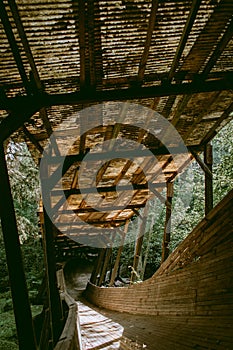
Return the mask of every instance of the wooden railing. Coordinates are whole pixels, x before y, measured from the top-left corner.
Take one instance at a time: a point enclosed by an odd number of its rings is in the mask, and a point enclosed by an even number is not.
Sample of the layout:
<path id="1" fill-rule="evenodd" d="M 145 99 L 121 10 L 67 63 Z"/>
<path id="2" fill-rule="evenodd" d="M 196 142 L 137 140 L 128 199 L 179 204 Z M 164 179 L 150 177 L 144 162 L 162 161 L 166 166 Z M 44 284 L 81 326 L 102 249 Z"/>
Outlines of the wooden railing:
<path id="1" fill-rule="evenodd" d="M 61 300 L 65 302 L 68 308 L 68 316 L 62 333 L 54 349 L 55 350 L 82 350 L 81 334 L 78 313 L 78 306 L 76 302 L 67 292 L 64 278 L 63 269 L 59 269 L 57 273 L 58 286 L 60 291 Z"/>

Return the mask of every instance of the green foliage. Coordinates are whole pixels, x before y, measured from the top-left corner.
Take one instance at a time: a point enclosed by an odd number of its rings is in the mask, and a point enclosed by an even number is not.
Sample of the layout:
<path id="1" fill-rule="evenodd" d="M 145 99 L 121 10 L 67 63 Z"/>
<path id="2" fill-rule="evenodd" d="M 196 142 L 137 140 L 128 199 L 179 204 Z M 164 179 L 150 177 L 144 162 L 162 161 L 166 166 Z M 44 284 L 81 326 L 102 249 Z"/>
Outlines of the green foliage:
<path id="1" fill-rule="evenodd" d="M 2 340 L 0 337 L 0 350 L 18 350 L 18 345 L 16 343 L 6 340 Z"/>
<path id="2" fill-rule="evenodd" d="M 11 305 L 11 310 L 1 312 L 2 318 L 1 316 L 0 325 L 0 349 L 5 349 L 3 346 L 7 345 L 8 347 L 11 343 L 13 349 L 18 349 L 17 344 L 17 336 L 15 323 L 14 314 L 12 310 L 12 306 Z M 7 301 L 4 297 L 0 299 L 1 309 L 2 307 L 4 311 Z"/>
<path id="3" fill-rule="evenodd" d="M 233 120 L 227 126 L 222 129 L 213 140 L 213 163 L 214 185 L 214 204 L 216 205 L 233 187 L 233 126 Z"/>
<path id="4" fill-rule="evenodd" d="M 194 160 L 190 165 L 176 180 L 174 184 L 174 195 L 172 209 L 171 234 L 170 251 L 174 250 L 192 230 L 204 216 L 204 172 Z M 212 142 L 214 159 L 213 170 L 214 204 L 215 206 L 233 187 L 233 120 L 228 125 L 219 132 Z M 158 199 L 154 199 L 151 203 L 147 221 L 146 231 L 144 237 L 139 270 L 142 269 L 143 263 L 146 262 L 149 268 L 145 275 L 146 278 L 153 274 L 160 265 L 161 261 L 161 248 L 164 230 L 165 214 L 165 210 L 164 205 Z M 123 277 L 130 277 L 130 272 L 127 268 L 128 265 L 132 265 L 136 239 L 141 219 L 137 218 L 129 225 L 128 244 L 124 246 L 121 260 Z M 115 256 L 117 250 L 115 249 Z"/>
<path id="5" fill-rule="evenodd" d="M 27 283 L 29 290 L 29 297 L 32 303 L 37 293 L 38 287 L 41 281 L 43 272 L 43 254 L 38 229 L 38 223 L 37 212 L 39 196 L 39 172 L 27 149 L 27 147 L 25 143 L 15 144 L 12 140 L 8 145 L 6 158 L 11 185 L 12 195 L 14 203 L 23 259 Z M 2 317 L 0 323 L 0 350 L 14 349 L 18 349 L 15 322 L 13 311 L 11 295 L 9 288 L 9 281 L 7 269 L 5 251 L 3 247 L 3 239 L 0 228 L 0 284 L 0 309 Z M 35 315 L 41 312 L 41 306 L 36 305 L 32 305 L 32 314 Z"/>
<path id="6" fill-rule="evenodd" d="M 6 158 L 7 158 L 8 171 L 10 180 L 12 193 L 20 238 L 21 242 L 25 241 L 30 237 L 36 237 L 38 234 L 38 224 L 37 211 L 39 200 L 39 171 L 34 162 L 29 152 L 25 143 L 15 144 L 12 140 L 8 145 Z"/>

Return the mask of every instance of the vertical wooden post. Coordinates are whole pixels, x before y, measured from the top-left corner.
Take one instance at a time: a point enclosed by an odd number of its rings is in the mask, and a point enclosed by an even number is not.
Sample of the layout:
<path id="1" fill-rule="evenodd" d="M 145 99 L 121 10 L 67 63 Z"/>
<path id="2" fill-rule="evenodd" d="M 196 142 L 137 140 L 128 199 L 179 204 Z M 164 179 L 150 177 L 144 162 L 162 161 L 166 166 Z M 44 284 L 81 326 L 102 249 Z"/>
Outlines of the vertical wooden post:
<path id="1" fill-rule="evenodd" d="M 44 256 L 45 262 L 45 266 L 47 281 L 48 302 L 49 306 L 50 316 L 51 340 L 53 347 L 57 341 L 61 331 L 61 324 L 62 314 L 60 298 L 57 282 L 56 271 L 56 264 L 54 247 L 53 228 L 53 224 L 50 219 L 44 207 L 43 208 L 44 218 L 43 231 L 42 229 L 43 237 Z M 48 166 L 45 160 L 43 160 L 44 168 L 41 173 L 42 199 L 47 208 L 51 205 L 50 194 L 47 190 L 46 182 L 49 181 L 48 176 Z"/>
<path id="2" fill-rule="evenodd" d="M 105 249 L 105 257 L 104 262 L 100 276 L 98 283 L 98 286 L 102 286 L 100 285 L 104 282 L 107 270 L 108 265 L 112 252 L 112 247 L 109 247 Z"/>
<path id="3" fill-rule="evenodd" d="M 117 254 L 115 262 L 112 273 L 110 281 L 109 286 L 112 286 L 114 283 L 115 279 L 117 275 L 118 270 L 120 262 L 120 260 L 124 244 L 126 234 L 127 234 L 129 224 L 129 220 L 127 220 L 124 228 L 124 232 L 123 232 L 119 248 Z"/>
<path id="4" fill-rule="evenodd" d="M 148 209 L 148 205 L 145 206 L 142 219 L 140 226 L 136 243 L 134 258 L 133 265 L 133 271 L 137 272 L 141 252 L 146 225 L 147 219 Z M 131 281 L 134 281 L 136 276 L 135 276 L 134 272 L 131 276 Z"/>
<path id="5" fill-rule="evenodd" d="M 35 338 L 31 312 L 28 295 L 20 245 L 16 220 L 13 202 L 5 158 L 4 149 L 2 143 L 0 146 L 0 190 L 1 194 L 0 201 L 0 210 L 2 229 L 6 253 L 6 257 L 8 268 L 14 311 L 19 345 L 19 349 L 23 350 L 27 349 L 36 350 L 37 347 Z"/>
<path id="6" fill-rule="evenodd" d="M 205 215 L 207 215 L 213 207 L 213 179 L 208 172 L 205 172 Z M 212 146 L 211 144 L 207 144 L 205 147 L 204 154 L 204 162 L 210 171 L 212 172 L 213 157 L 212 152 Z"/>
<path id="7" fill-rule="evenodd" d="M 97 277 L 99 273 L 101 266 L 102 263 L 104 258 L 105 253 L 105 249 L 103 248 L 102 248 L 99 253 L 98 256 L 96 264 L 92 272 L 91 276 L 90 281 L 92 284 L 96 284 L 97 282 Z"/>
<path id="8" fill-rule="evenodd" d="M 172 208 L 173 187 L 173 182 L 167 182 L 167 194 L 166 207 L 166 211 L 165 224 L 163 241 L 162 246 L 162 256 L 161 263 L 163 263 L 167 258 L 168 257 L 170 252 L 169 247 L 171 231 L 171 215 L 172 211 L 171 206 Z"/>

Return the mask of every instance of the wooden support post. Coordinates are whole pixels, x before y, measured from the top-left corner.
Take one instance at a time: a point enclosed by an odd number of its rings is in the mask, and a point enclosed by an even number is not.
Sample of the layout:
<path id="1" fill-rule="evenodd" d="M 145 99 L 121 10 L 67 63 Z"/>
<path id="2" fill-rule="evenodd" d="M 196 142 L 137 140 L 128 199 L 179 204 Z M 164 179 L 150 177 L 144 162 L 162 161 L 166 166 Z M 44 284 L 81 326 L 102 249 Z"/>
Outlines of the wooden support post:
<path id="1" fill-rule="evenodd" d="M 124 228 L 124 232 L 123 232 L 119 248 L 117 254 L 115 262 L 111 276 L 111 277 L 110 281 L 109 286 L 112 286 L 114 283 L 115 279 L 117 275 L 118 269 L 120 264 L 120 260 L 123 249 L 125 239 L 128 229 L 129 224 L 129 220 L 127 220 Z"/>
<path id="2" fill-rule="evenodd" d="M 62 314 L 60 298 L 57 282 L 56 271 L 56 264 L 54 246 L 53 228 L 53 224 L 47 214 L 44 206 L 43 209 L 44 217 L 43 230 L 42 228 L 44 254 L 45 266 L 47 281 L 48 302 L 50 314 L 51 342 L 54 347 L 57 341 L 61 331 L 61 324 Z M 44 168 L 41 172 L 42 198 L 44 205 L 47 204 L 46 207 L 51 204 L 50 201 L 50 194 L 45 184 L 48 179 L 48 167 L 44 159 Z"/>
<path id="3" fill-rule="evenodd" d="M 102 248 L 99 253 L 96 264 L 92 272 L 91 279 L 90 277 L 90 281 L 92 284 L 96 284 L 97 282 L 97 277 L 99 273 L 101 266 L 102 263 L 104 258 L 105 253 L 105 249 Z"/>
<path id="4" fill-rule="evenodd" d="M 171 209 L 173 193 L 173 182 L 167 182 L 167 194 L 166 209 L 166 213 L 165 224 L 163 241 L 162 248 L 162 256 L 161 263 L 162 263 L 166 260 L 169 255 L 170 252 L 169 247 L 171 231 L 171 214 L 172 210 Z"/>
<path id="5" fill-rule="evenodd" d="M 133 265 L 133 270 L 135 273 L 132 273 L 131 278 L 131 282 L 135 281 L 136 277 L 135 272 L 136 273 L 137 273 L 138 265 L 141 253 L 141 252 L 145 231 L 147 219 L 148 209 L 148 205 L 146 205 L 144 209 L 140 226 L 136 243 L 134 258 Z"/>
<path id="6" fill-rule="evenodd" d="M 31 350 L 36 350 L 37 347 L 35 338 L 31 312 L 28 295 L 20 245 L 16 220 L 7 169 L 3 145 L 1 143 L 0 148 L 0 167 L 1 171 L 0 178 L 0 189 L 1 193 L 0 202 L 0 210 L 2 229 L 6 253 L 6 257 L 8 268 L 14 311 L 19 345 L 20 350 L 30 349 Z"/>
<path id="7" fill-rule="evenodd" d="M 210 176 L 208 172 L 205 172 L 205 215 L 207 215 L 213 207 L 213 180 L 212 176 Z M 212 173 L 212 167 L 213 159 L 212 150 L 212 146 L 211 144 L 207 144 L 205 147 L 204 154 L 204 161 L 210 172 Z"/>
<path id="8" fill-rule="evenodd" d="M 102 286 L 100 285 L 104 282 L 107 270 L 107 269 L 109 262 L 112 252 L 112 247 L 110 247 L 105 249 L 105 257 L 104 262 L 100 276 L 98 283 L 98 286 Z"/>

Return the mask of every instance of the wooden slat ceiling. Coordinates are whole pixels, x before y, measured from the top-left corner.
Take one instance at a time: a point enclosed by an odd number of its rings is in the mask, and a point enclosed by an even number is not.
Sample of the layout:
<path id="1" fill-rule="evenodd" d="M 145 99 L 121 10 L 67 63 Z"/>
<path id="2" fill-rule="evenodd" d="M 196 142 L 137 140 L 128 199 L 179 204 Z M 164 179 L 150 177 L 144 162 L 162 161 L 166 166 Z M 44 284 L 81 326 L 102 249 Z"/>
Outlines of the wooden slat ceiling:
<path id="1" fill-rule="evenodd" d="M 113 1 L 75 0 L 0 0 L 0 121 L 0 137 L 2 141 L 15 132 L 18 139 L 25 137 L 34 154 L 40 155 L 49 136 L 62 124 L 64 129 L 70 129 L 70 118 L 86 107 L 105 101 L 128 101 L 148 107 L 159 113 L 175 126 L 187 146 L 198 151 L 232 118 L 233 104 L 233 63 L 232 58 L 233 0 L 154 1 L 132 0 Z M 109 139 L 129 138 L 144 145 L 156 154 L 163 176 L 159 179 L 152 159 L 145 158 L 145 164 L 156 192 L 164 181 L 172 181 L 188 162 L 187 155 L 180 155 L 179 164 L 174 164 L 169 154 L 159 153 L 162 145 L 147 131 L 129 126 L 135 122 L 133 118 L 126 123 L 125 116 L 117 123 L 100 125 L 77 139 L 70 153 L 81 158 L 71 164 L 63 178 L 63 186 L 69 199 L 65 206 L 59 195 L 60 187 L 54 184 L 52 205 L 59 210 L 56 217 L 65 225 L 71 219 L 70 212 L 74 210 L 83 220 L 101 226 L 114 226 L 122 224 L 144 206 L 150 193 L 143 172 L 136 163 L 123 158 L 105 163 L 97 175 L 96 184 L 104 200 L 116 197 L 114 186 L 122 186 L 122 191 L 112 209 L 106 204 L 106 213 L 99 212 L 87 205 L 77 185 L 78 169 L 83 153 L 99 145 L 99 153 L 103 152 L 101 144 Z M 130 178 L 133 182 L 134 194 L 124 211 L 120 207 L 129 194 L 127 183 Z M 65 136 L 60 129 L 60 137 L 54 149 L 54 157 L 60 157 Z M 101 207 L 101 201 L 92 196 L 93 205 Z M 97 158 L 91 165 L 96 168 L 99 163 Z"/>

